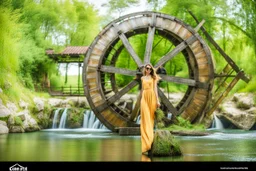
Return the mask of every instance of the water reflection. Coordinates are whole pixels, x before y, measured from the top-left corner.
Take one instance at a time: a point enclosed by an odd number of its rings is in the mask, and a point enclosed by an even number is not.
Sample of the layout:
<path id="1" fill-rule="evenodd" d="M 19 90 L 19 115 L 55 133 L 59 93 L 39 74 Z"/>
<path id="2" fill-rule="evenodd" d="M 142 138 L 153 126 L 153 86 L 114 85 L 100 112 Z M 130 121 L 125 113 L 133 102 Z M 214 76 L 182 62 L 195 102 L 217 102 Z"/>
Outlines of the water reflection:
<path id="1" fill-rule="evenodd" d="M 144 154 L 142 154 L 141 157 L 141 161 L 144 162 L 151 162 L 151 158 L 148 156 Z"/>
<path id="2" fill-rule="evenodd" d="M 112 133 L 111 131 L 102 131 L 90 129 L 74 129 L 52 130 L 53 129 L 23 134 L 15 133 L 4 135 L 0 135 L 0 161 L 140 161 L 144 162 L 165 161 L 256 161 L 256 131 L 235 131 L 215 132 L 208 136 L 177 136 L 175 137 L 181 147 L 182 156 L 166 157 L 156 157 L 150 158 L 146 155 L 141 155 L 141 147 L 140 136 L 120 136 L 116 133 Z"/>

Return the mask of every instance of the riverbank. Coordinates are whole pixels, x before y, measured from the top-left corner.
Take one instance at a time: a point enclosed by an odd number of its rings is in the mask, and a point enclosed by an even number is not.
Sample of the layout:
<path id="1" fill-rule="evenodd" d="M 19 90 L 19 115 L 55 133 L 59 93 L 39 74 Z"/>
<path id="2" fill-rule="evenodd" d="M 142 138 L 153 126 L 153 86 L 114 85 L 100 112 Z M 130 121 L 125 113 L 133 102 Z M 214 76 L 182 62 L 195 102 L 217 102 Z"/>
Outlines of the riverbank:
<path id="1" fill-rule="evenodd" d="M 80 113 L 84 109 L 90 109 L 86 97 L 78 97 L 52 98 L 34 97 L 32 103 L 27 101 L 21 100 L 17 103 L 11 102 L 3 103 L 0 98 L 0 134 L 17 133 L 29 132 L 38 131 L 44 129 L 48 129 L 52 123 L 55 110 L 59 108 L 70 108 L 71 113 L 75 113 L 76 118 L 75 119 L 77 123 L 74 123 L 72 127 L 77 128 L 81 125 L 83 114 Z M 217 116 L 221 121 L 226 129 L 234 129 L 251 130 L 256 129 L 255 123 L 256 117 L 255 98 L 255 94 L 249 93 L 237 93 L 232 96 L 224 100 L 224 101 L 214 113 L 214 116 Z M 182 93 L 174 93 L 167 95 L 172 103 L 175 104 L 182 98 Z M 125 95 L 122 99 L 130 99 L 136 102 L 137 95 L 131 94 L 133 95 Z M 213 122 L 214 118 L 212 115 L 210 124 Z M 205 128 L 211 127 L 213 125 L 209 125 Z M 75 110 L 80 109 L 82 110 Z"/>

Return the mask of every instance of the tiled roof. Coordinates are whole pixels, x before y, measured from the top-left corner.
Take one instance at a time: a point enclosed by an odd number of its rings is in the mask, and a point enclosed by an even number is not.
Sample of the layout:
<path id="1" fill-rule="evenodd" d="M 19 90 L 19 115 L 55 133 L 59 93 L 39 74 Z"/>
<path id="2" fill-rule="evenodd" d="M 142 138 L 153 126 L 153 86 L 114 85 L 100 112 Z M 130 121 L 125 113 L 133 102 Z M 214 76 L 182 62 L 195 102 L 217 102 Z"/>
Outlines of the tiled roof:
<path id="1" fill-rule="evenodd" d="M 46 52 L 47 55 L 54 54 L 54 50 L 52 49 L 47 49 Z"/>
<path id="2" fill-rule="evenodd" d="M 60 54 L 65 55 L 78 55 L 85 54 L 88 48 L 88 46 L 69 46 L 65 48 Z"/>
<path id="3" fill-rule="evenodd" d="M 85 54 L 88 48 L 88 46 L 68 46 L 60 53 L 54 53 L 54 50 L 51 49 L 47 49 L 46 52 L 47 55 L 71 55 L 71 56 L 73 55 L 78 56 L 76 55 L 81 55 Z"/>

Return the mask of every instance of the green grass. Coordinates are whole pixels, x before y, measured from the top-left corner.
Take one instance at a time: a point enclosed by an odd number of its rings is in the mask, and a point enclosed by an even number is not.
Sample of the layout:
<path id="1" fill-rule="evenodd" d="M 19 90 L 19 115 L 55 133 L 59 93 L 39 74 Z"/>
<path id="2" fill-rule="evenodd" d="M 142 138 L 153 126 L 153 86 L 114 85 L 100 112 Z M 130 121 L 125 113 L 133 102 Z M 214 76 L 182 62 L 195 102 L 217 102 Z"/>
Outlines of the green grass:
<path id="1" fill-rule="evenodd" d="M 54 87 L 63 87 L 61 86 L 67 87 L 71 86 L 74 87 L 78 87 L 78 75 L 69 75 L 67 78 L 67 83 L 65 83 L 65 76 L 52 76 L 51 81 L 51 86 Z M 81 86 L 83 86 L 82 76 L 80 76 L 80 81 L 79 86 L 83 87 Z"/>
<path id="2" fill-rule="evenodd" d="M 78 75 L 71 75 L 73 76 L 68 76 L 67 79 L 67 83 L 65 83 L 65 76 L 61 76 L 61 84 L 65 86 L 76 86 L 77 88 L 78 84 Z M 80 76 L 80 84 L 78 85 L 82 86 L 83 84 L 82 80 L 82 76 Z"/>
<path id="3" fill-rule="evenodd" d="M 197 130 L 201 131 L 205 130 L 205 129 L 204 125 L 200 124 L 192 124 L 187 120 L 183 118 L 180 116 L 178 116 L 177 119 L 178 120 L 178 124 L 173 124 L 166 128 L 163 129 L 168 130 L 170 131 L 173 130 Z"/>

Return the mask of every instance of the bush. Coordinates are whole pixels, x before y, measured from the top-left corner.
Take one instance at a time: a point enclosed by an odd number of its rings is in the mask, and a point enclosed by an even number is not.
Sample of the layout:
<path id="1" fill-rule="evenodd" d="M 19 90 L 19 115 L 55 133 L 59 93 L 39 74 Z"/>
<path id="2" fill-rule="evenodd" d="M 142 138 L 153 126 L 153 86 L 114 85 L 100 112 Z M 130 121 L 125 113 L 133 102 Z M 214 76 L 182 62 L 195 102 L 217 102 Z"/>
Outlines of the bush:
<path id="1" fill-rule="evenodd" d="M 14 116 L 15 125 L 21 126 L 23 123 L 20 117 L 16 116 Z"/>

